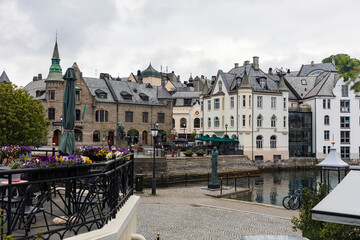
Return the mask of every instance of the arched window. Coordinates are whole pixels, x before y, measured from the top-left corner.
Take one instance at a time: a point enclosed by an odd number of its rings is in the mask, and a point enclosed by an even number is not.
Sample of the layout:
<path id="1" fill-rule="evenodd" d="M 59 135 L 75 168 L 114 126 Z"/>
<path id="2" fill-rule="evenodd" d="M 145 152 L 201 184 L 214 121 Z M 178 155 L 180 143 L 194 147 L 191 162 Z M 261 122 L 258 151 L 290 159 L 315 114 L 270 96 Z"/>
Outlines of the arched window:
<path id="1" fill-rule="evenodd" d="M 234 127 L 234 117 L 232 115 L 230 118 L 231 127 Z"/>
<path id="2" fill-rule="evenodd" d="M 185 118 L 181 118 L 180 121 L 180 128 L 186 128 L 187 124 L 187 120 Z"/>
<path id="3" fill-rule="evenodd" d="M 100 132 L 97 130 L 96 129 L 93 133 L 93 142 L 100 142 Z"/>
<path id="4" fill-rule="evenodd" d="M 208 128 L 211 128 L 211 118 L 208 118 Z"/>
<path id="5" fill-rule="evenodd" d="M 75 129 L 74 131 L 75 137 L 75 141 L 78 142 L 82 142 L 83 141 L 82 136 L 82 131 L 78 129 Z"/>
<path id="6" fill-rule="evenodd" d="M 219 81 L 219 91 L 222 91 L 222 83 L 223 82 Z"/>
<path id="7" fill-rule="evenodd" d="M 96 113 L 95 118 L 96 116 L 96 122 L 108 122 L 108 111 L 102 110 L 97 110 Z"/>
<path id="8" fill-rule="evenodd" d="M 195 118 L 194 121 L 194 128 L 200 128 L 200 119 L 199 118 Z"/>
<path id="9" fill-rule="evenodd" d="M 220 121 L 218 117 L 215 117 L 214 120 L 214 127 L 219 127 L 220 123 Z"/>
<path id="10" fill-rule="evenodd" d="M 261 115 L 260 114 L 257 118 L 257 127 L 262 127 L 262 121 L 263 119 Z"/>
<path id="11" fill-rule="evenodd" d="M 256 148 L 263 148 L 263 137 L 260 135 L 259 134 L 256 138 Z"/>
<path id="12" fill-rule="evenodd" d="M 81 119 L 81 111 L 78 109 L 76 109 L 76 115 L 75 113 L 76 119 L 76 121 L 80 121 Z"/>
<path id="13" fill-rule="evenodd" d="M 276 148 L 277 142 L 277 137 L 274 135 L 270 137 L 270 148 Z"/>
<path id="14" fill-rule="evenodd" d="M 330 120 L 328 115 L 325 115 L 324 118 L 324 125 L 329 125 L 329 122 Z"/>
<path id="15" fill-rule="evenodd" d="M 233 139 L 237 139 L 237 137 L 234 133 L 231 138 Z"/>
<path id="16" fill-rule="evenodd" d="M 276 127 L 276 117 L 274 114 L 271 118 L 271 127 Z"/>

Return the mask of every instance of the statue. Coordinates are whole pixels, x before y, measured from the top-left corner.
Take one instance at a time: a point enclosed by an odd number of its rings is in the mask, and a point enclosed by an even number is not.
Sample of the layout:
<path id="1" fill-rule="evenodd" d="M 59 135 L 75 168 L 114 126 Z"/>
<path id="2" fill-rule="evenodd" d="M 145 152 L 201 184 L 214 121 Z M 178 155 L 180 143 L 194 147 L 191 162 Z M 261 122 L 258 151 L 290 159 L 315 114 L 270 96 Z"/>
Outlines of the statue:
<path id="1" fill-rule="evenodd" d="M 119 122 L 121 123 L 118 125 L 117 133 L 119 137 L 119 140 L 124 140 L 125 136 L 124 127 L 123 122 Z"/>
<path id="2" fill-rule="evenodd" d="M 212 170 L 210 183 L 208 184 L 208 188 L 215 189 L 220 188 L 220 186 L 218 180 L 217 166 L 218 164 L 218 152 L 216 147 L 214 147 L 212 151 L 211 162 L 212 160 Z"/>

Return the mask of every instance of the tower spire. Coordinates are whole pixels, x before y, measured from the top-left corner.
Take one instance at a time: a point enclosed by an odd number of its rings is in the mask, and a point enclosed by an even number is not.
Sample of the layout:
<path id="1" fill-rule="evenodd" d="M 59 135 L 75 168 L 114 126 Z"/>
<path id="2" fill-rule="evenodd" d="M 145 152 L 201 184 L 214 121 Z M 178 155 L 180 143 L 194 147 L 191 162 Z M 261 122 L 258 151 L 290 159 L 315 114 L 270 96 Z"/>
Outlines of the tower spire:
<path id="1" fill-rule="evenodd" d="M 49 74 L 47 78 L 47 81 L 52 80 L 59 81 L 63 81 L 62 76 L 62 69 L 60 65 L 60 60 L 58 47 L 57 40 L 57 32 L 56 35 L 56 39 L 52 57 L 51 59 L 52 63 L 49 69 Z"/>

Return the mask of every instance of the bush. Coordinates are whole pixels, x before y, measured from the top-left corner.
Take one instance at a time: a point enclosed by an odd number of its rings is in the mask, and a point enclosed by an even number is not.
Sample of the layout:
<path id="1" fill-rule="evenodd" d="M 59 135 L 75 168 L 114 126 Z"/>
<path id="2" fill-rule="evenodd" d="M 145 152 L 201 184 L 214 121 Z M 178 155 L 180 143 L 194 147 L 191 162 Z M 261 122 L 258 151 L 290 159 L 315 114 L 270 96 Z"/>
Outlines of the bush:
<path id="1" fill-rule="evenodd" d="M 294 231 L 301 230 L 302 232 L 302 236 L 310 239 L 311 240 L 315 239 L 317 240 L 348 239 L 346 240 L 359 239 L 360 237 L 360 230 L 358 226 L 344 225 L 343 224 L 329 223 L 318 221 L 312 220 L 311 215 L 311 209 L 317 205 L 327 194 L 327 185 L 320 183 L 315 188 L 312 194 L 308 188 L 302 188 L 302 207 L 300 210 L 299 218 L 294 217 L 292 220 Z"/>
<path id="2" fill-rule="evenodd" d="M 197 151 L 196 154 L 198 156 L 202 156 L 206 153 L 201 149 Z"/>
<path id="3" fill-rule="evenodd" d="M 190 150 L 188 150 L 184 152 L 184 155 L 188 157 L 190 157 L 195 153 Z"/>

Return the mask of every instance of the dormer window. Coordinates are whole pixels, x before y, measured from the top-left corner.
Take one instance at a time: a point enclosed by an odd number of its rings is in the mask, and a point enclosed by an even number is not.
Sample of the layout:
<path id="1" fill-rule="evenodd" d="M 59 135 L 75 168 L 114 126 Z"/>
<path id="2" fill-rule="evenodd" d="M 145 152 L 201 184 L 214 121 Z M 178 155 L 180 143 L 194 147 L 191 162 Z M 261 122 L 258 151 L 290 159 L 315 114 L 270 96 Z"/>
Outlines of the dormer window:
<path id="1" fill-rule="evenodd" d="M 222 83 L 223 82 L 219 81 L 219 91 L 222 91 Z"/>
<path id="2" fill-rule="evenodd" d="M 149 82 L 146 86 L 146 88 L 152 88 L 152 86 Z"/>
<path id="3" fill-rule="evenodd" d="M 260 84 L 261 89 L 267 89 L 267 79 L 263 77 L 261 78 L 259 78 L 258 80 L 259 86 Z"/>
<path id="4" fill-rule="evenodd" d="M 40 97 L 46 92 L 43 90 L 37 90 L 36 93 L 36 97 Z"/>
<path id="5" fill-rule="evenodd" d="M 306 79 L 302 79 L 301 82 L 302 85 L 307 85 L 307 83 Z"/>
<path id="6" fill-rule="evenodd" d="M 144 93 L 140 93 L 139 95 L 142 100 L 148 102 L 149 101 L 149 97 L 145 94 Z"/>
<path id="7" fill-rule="evenodd" d="M 241 78 L 239 77 L 236 78 L 236 84 L 238 88 L 241 84 Z"/>
<path id="8" fill-rule="evenodd" d="M 124 100 L 132 100 L 132 95 L 125 91 L 123 91 L 120 93 Z"/>
<path id="9" fill-rule="evenodd" d="M 96 97 L 100 99 L 107 99 L 107 93 L 99 89 L 95 91 Z"/>

